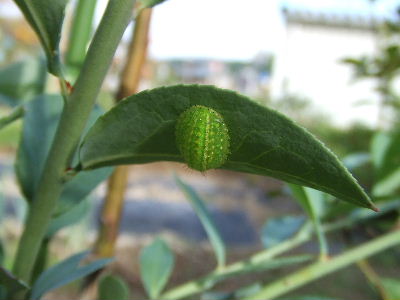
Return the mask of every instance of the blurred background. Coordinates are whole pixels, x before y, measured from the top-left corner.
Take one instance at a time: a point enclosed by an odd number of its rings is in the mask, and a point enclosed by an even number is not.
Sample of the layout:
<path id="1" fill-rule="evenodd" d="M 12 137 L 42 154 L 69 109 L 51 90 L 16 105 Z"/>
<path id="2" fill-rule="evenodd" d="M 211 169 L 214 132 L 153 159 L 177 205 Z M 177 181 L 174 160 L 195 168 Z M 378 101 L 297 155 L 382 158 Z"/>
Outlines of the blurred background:
<path id="1" fill-rule="evenodd" d="M 371 138 L 380 130 L 395 131 L 398 125 L 399 105 L 398 71 L 400 67 L 400 50 L 399 1 L 391 0 L 296 0 L 287 1 L 269 0 L 169 0 L 152 9 L 147 59 L 142 70 L 138 90 L 173 84 L 188 83 L 210 84 L 237 91 L 250 97 L 260 104 L 276 109 L 292 118 L 319 138 L 347 163 L 362 186 L 370 192 L 376 180 L 369 156 Z M 235 261 L 264 248 L 263 231 L 269 220 L 284 216 L 298 216 L 303 214 L 301 207 L 294 201 L 285 184 L 275 179 L 214 169 L 204 174 L 190 170 L 181 164 L 163 162 L 131 166 L 116 254 L 117 260 L 113 268 L 129 282 L 135 295 L 142 296 L 143 292 L 138 273 L 137 253 L 156 236 L 162 236 L 176 254 L 176 266 L 170 285 L 205 274 L 214 267 L 213 253 L 202 225 L 173 178 L 174 171 L 197 191 L 207 203 L 213 218 L 228 248 L 228 261 Z M 0 112 L 5 113 L 9 110 L 7 93 L 9 66 L 17 64 L 23 72 L 19 72 L 20 80 L 26 83 L 21 92 L 28 99 L 38 87 L 34 80 L 40 72 L 43 55 L 38 40 L 12 0 L 0 0 Z M 9 254 L 14 253 L 26 207 L 15 181 L 13 165 L 21 129 L 21 122 L 15 122 L 0 132 L 0 196 L 1 236 L 7 241 L 5 251 Z M 89 197 L 87 213 L 78 223 L 61 231 L 51 246 L 54 261 L 77 251 L 90 248 L 96 239 L 99 215 L 106 190 L 106 183 L 102 183 Z M 318 292 L 344 299 L 377 299 L 362 271 L 355 266 L 304 287 L 306 291 Z M 117 52 L 99 101 L 105 110 L 110 108 L 119 84 L 134 26 L 130 26 Z M 373 224 L 334 236 L 330 241 L 330 254 L 339 253 L 353 239 L 367 239 L 369 234 L 377 232 L 388 219 L 384 219 L 383 223 Z M 380 274 L 398 278 L 400 274 L 399 251 L 391 250 L 377 256 L 373 263 Z M 71 0 L 68 8 L 63 37 L 68 36 L 75 3 Z M 94 17 L 94 23 L 99 22 L 107 1 L 99 0 Z M 47 91 L 58 92 L 58 83 L 50 78 L 46 83 Z M 301 249 L 315 254 L 319 249 L 312 241 Z M 237 279 L 219 287 L 228 290 L 237 284 Z M 71 291 L 57 292 L 57 297 L 71 297 Z M 241 283 L 252 283 L 254 277 L 239 278 Z M 63 38 L 61 52 L 66 52 L 67 44 Z"/>

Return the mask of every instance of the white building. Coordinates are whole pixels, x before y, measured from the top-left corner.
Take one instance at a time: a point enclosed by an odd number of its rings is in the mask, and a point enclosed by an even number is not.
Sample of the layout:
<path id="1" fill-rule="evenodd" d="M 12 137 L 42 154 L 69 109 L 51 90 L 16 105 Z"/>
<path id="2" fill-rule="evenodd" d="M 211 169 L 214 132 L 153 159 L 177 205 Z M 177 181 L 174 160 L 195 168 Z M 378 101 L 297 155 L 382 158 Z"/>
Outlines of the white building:
<path id="1" fill-rule="evenodd" d="M 272 76 L 271 93 L 274 98 L 289 95 L 296 95 L 310 99 L 316 107 L 329 114 L 337 125 L 345 126 L 355 121 L 362 121 L 372 126 L 376 125 L 378 113 L 376 92 L 374 92 L 375 84 L 372 80 L 353 81 L 353 70 L 351 66 L 341 63 L 342 59 L 348 57 L 359 57 L 363 55 L 371 55 L 377 50 L 378 42 L 376 27 L 377 21 L 368 17 L 363 17 L 317 13 L 312 13 L 302 10 L 283 9 L 284 28 L 285 36 L 282 46 L 276 57 Z M 368 99 L 369 104 L 364 104 Z"/>

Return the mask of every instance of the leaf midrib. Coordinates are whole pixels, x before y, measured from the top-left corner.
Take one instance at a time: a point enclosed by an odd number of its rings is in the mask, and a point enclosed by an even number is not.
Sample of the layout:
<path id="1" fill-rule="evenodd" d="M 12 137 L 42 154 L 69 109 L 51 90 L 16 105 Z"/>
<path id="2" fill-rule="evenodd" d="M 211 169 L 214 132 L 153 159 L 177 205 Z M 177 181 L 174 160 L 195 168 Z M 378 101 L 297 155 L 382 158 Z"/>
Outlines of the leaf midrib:
<path id="1" fill-rule="evenodd" d="M 179 162 L 183 163 L 181 155 L 168 154 L 158 153 L 154 153 L 150 154 L 120 155 L 107 156 L 106 160 L 103 156 L 101 160 L 93 160 L 92 163 L 86 164 L 82 169 L 87 170 L 93 169 L 107 161 L 113 161 L 120 160 L 128 158 L 132 159 L 146 157 L 155 159 L 154 162 L 161 157 L 165 158 L 163 160 L 168 157 L 171 157 L 171 161 Z M 238 161 L 234 161 L 228 160 L 227 162 L 231 164 L 245 165 L 246 166 L 258 169 L 261 169 L 273 174 L 279 174 L 285 177 L 289 177 L 297 180 L 302 181 L 308 184 L 312 187 L 322 187 L 328 192 L 342 197 L 342 199 L 350 199 L 349 197 L 336 190 L 321 184 L 317 185 L 302 177 L 275 170 L 274 170 L 247 162 Z M 353 202 L 358 202 L 361 206 L 366 207 L 364 203 L 356 199 L 359 198 L 351 198 Z M 217 169 L 226 169 L 222 167 Z M 367 207 L 371 209 L 371 206 Z"/>

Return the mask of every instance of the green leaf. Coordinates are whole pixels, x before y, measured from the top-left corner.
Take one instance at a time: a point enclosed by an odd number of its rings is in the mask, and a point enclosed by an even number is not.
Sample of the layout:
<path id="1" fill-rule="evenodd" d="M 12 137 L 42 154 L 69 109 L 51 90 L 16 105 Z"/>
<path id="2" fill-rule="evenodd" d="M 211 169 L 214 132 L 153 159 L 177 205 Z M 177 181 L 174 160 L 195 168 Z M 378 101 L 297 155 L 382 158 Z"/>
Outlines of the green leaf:
<path id="1" fill-rule="evenodd" d="M 7 289 L 4 287 L 6 286 L 0 285 L 0 300 L 7 300 L 8 296 L 7 295 Z"/>
<path id="2" fill-rule="evenodd" d="M 3 265 L 4 260 L 5 256 L 5 253 L 3 244 L 0 240 L 0 265 Z"/>
<path id="3" fill-rule="evenodd" d="M 324 296 L 310 295 L 306 295 L 302 296 L 296 296 L 289 298 L 278 298 L 281 300 L 340 300 L 337 298 L 333 298 Z"/>
<path id="4" fill-rule="evenodd" d="M 39 250 L 35 263 L 32 274 L 31 278 L 31 282 L 35 282 L 40 275 L 44 272 L 48 265 L 49 255 L 50 250 L 49 248 L 51 240 L 49 240 L 51 239 L 46 237 L 41 244 Z"/>
<path id="5" fill-rule="evenodd" d="M 48 66 L 49 72 L 57 76 L 61 75 L 61 66 L 59 50 L 59 45 L 64 17 L 66 4 L 68 3 L 68 0 L 14 0 L 21 10 L 29 23 L 38 36 L 48 59 Z"/>
<path id="6" fill-rule="evenodd" d="M 259 282 L 243 287 L 239 289 L 234 292 L 234 299 L 243 299 L 247 297 L 251 296 L 261 291 L 262 287 L 262 286 Z"/>
<path id="7" fill-rule="evenodd" d="M 13 107 L 21 104 L 21 102 L 31 99 L 44 91 L 46 79 L 46 69 L 44 61 L 40 59 L 29 59 L 12 64 L 0 69 L 0 103 Z"/>
<path id="8" fill-rule="evenodd" d="M 390 134 L 381 133 L 374 137 L 372 145 L 372 149 L 374 161 L 378 161 L 377 167 L 378 179 L 384 178 L 399 168 L 400 164 L 400 151 L 399 153 L 400 145 L 400 131 Z M 377 145 L 379 142 L 379 146 Z"/>
<path id="9" fill-rule="evenodd" d="M 353 58 L 345 58 L 340 61 L 343 63 L 345 63 L 355 65 L 361 65 L 364 63 L 362 62 L 364 61 Z"/>
<path id="10" fill-rule="evenodd" d="M 373 196 L 379 197 L 388 196 L 394 193 L 400 186 L 400 132 L 396 132 L 391 134 L 380 132 L 374 136 L 371 148 L 374 160 L 374 164 L 378 181 L 373 190 Z"/>
<path id="11" fill-rule="evenodd" d="M 327 206 L 326 199 L 327 195 L 317 190 L 293 184 L 288 184 L 295 198 L 296 198 L 307 214 L 313 221 L 322 218 L 325 214 L 327 210 Z"/>
<path id="12" fill-rule="evenodd" d="M 175 179 L 178 185 L 187 198 L 190 202 L 193 208 L 200 220 L 207 234 L 216 256 L 218 267 L 222 267 L 225 265 L 226 255 L 226 251 L 224 243 L 210 215 L 208 211 L 205 203 L 199 196 L 194 189 L 185 183 L 175 174 Z"/>
<path id="13" fill-rule="evenodd" d="M 261 233 L 261 237 L 264 247 L 269 248 L 282 242 L 288 239 L 298 232 L 305 221 L 305 216 L 281 216 L 279 217 L 275 217 L 271 218 L 266 222 L 262 228 Z"/>
<path id="14" fill-rule="evenodd" d="M 317 190 L 293 184 L 288 184 L 294 196 L 303 208 L 312 222 L 315 231 L 317 235 L 320 248 L 320 255 L 325 259 L 328 253 L 328 248 L 326 238 L 323 232 L 321 224 L 321 220 L 327 211 L 327 207 L 326 194 Z"/>
<path id="15" fill-rule="evenodd" d="M 346 156 L 342 160 L 344 164 L 349 170 L 353 170 L 365 165 L 370 162 L 371 158 L 371 157 L 370 153 L 366 152 L 357 152 L 359 153 L 354 153 Z"/>
<path id="16" fill-rule="evenodd" d="M 88 252 L 82 252 L 72 256 L 43 272 L 33 285 L 30 300 L 36 300 L 41 298 L 46 293 L 54 289 L 58 288 L 88 275 L 102 268 L 113 260 L 112 258 L 100 259 L 82 266 L 81 262 L 88 254 Z"/>
<path id="17" fill-rule="evenodd" d="M 21 134 L 22 128 L 22 119 L 20 119 L 3 128 L 0 132 L 0 147 L 11 149 L 17 149 L 17 147 L 19 143 L 19 138 Z"/>
<path id="18" fill-rule="evenodd" d="M 229 300 L 233 299 L 232 297 L 234 296 L 232 292 L 213 291 L 209 291 L 211 292 L 206 292 L 202 294 L 200 300 Z"/>
<path id="19" fill-rule="evenodd" d="M 179 115 L 193 105 L 203 105 L 214 109 L 222 115 L 230 133 L 231 152 L 227 162 L 220 168 L 274 177 L 293 183 L 308 186 L 331 194 L 341 199 L 360 206 L 375 209 L 374 205 L 359 185 L 338 159 L 325 146 L 309 133 L 278 112 L 259 105 L 249 99 L 234 92 L 209 86 L 190 85 L 186 86 L 179 85 L 159 88 L 135 94 L 122 101 L 97 121 L 84 139 L 80 152 L 81 165 L 85 169 L 121 164 L 135 164 L 166 160 L 169 161 L 184 162 L 175 142 L 175 125 Z"/>
<path id="20" fill-rule="evenodd" d="M 162 240 L 158 238 L 152 244 L 148 246 L 143 249 L 140 254 L 140 272 L 141 278 L 148 295 L 151 299 L 155 299 L 159 296 L 166 284 L 171 274 L 173 268 L 174 262 L 174 257 L 166 243 Z"/>
<path id="21" fill-rule="evenodd" d="M 142 8 L 150 8 L 162 3 L 163 2 L 167 1 L 165 0 L 139 0 L 140 3 Z"/>
<path id="22" fill-rule="evenodd" d="M 374 186 L 372 192 L 375 197 L 380 197 L 389 196 L 395 193 L 400 187 L 400 166 L 399 168 L 388 175 L 383 179 L 377 182 Z"/>
<path id="23" fill-rule="evenodd" d="M 371 143 L 370 149 L 372 162 L 376 170 L 380 170 L 381 169 L 384 162 L 385 156 L 387 149 L 390 144 L 391 140 L 391 138 L 389 134 L 385 132 L 377 132 L 373 137 Z"/>
<path id="24" fill-rule="evenodd" d="M 48 151 L 51 145 L 51 140 L 54 135 L 62 106 L 62 99 L 58 96 L 49 95 L 45 96 L 40 96 L 26 104 L 25 109 L 25 113 L 23 125 L 23 130 L 18 149 L 16 164 L 15 163 L 17 177 L 23 193 L 26 199 L 30 201 L 33 197 Z"/>
<path id="25" fill-rule="evenodd" d="M 18 279 L 11 273 L 9 271 L 2 267 L 0 267 L 0 287 L 4 287 L 3 288 L 2 294 L 6 297 L 1 299 L 9 299 L 14 298 L 14 296 L 27 291 L 29 288 L 27 284 Z"/>
<path id="26" fill-rule="evenodd" d="M 90 210 L 90 204 L 87 198 L 78 203 L 77 205 L 72 206 L 72 208 L 61 214 L 57 216 L 52 219 L 47 232 L 47 237 L 49 238 L 53 236 L 61 229 L 68 226 L 75 224 L 81 220 L 87 215 Z"/>
<path id="27" fill-rule="evenodd" d="M 44 164 L 54 136 L 63 105 L 63 101 L 60 96 L 50 95 L 42 95 L 26 104 L 24 119 L 23 130 L 19 145 L 15 167 L 19 184 L 24 195 L 29 202 L 32 201 Z M 97 185 L 108 177 L 112 170 L 111 168 L 105 168 L 90 172 L 81 172 L 72 179 L 66 184 L 61 196 L 56 213 L 57 214 L 64 212 L 73 206 L 77 204 L 91 192 Z M 97 109 L 93 111 L 88 127 L 94 122 L 101 112 Z"/>
<path id="28" fill-rule="evenodd" d="M 388 298 L 385 298 L 385 300 L 396 300 L 400 299 L 400 280 L 395 278 L 382 278 L 380 282 L 381 282 L 382 285 L 387 294 Z"/>
<path id="29" fill-rule="evenodd" d="M 99 282 L 98 289 L 98 298 L 101 300 L 126 300 L 130 299 L 130 293 L 129 288 L 127 284 L 121 277 L 114 275 L 109 274 L 101 277 Z"/>
<path id="30" fill-rule="evenodd" d="M 69 181 L 65 185 L 64 189 L 58 202 L 57 208 L 55 214 L 57 215 L 65 213 L 71 208 L 77 205 L 95 189 L 98 185 L 109 177 L 113 170 L 113 168 L 103 168 L 101 169 L 87 172 L 87 171 L 80 172 L 76 175 Z"/>
<path id="31" fill-rule="evenodd" d="M 23 116 L 24 112 L 23 108 L 20 106 L 18 107 L 17 107 L 10 113 L 6 116 L 0 118 L 0 130 L 13 122 L 17 120 Z"/>

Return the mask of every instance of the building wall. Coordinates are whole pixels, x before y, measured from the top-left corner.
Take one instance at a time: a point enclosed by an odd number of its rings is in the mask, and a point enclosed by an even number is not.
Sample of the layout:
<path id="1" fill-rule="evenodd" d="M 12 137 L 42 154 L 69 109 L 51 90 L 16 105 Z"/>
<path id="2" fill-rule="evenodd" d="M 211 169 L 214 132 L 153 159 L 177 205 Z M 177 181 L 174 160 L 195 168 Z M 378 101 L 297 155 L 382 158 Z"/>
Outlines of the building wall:
<path id="1" fill-rule="evenodd" d="M 373 31 L 365 29 L 353 29 L 331 26 L 324 24 L 307 24 L 287 21 L 285 28 L 286 39 L 277 55 L 272 76 L 271 93 L 274 98 L 286 95 L 297 95 L 309 98 L 316 106 L 329 114 L 337 125 L 345 126 L 355 121 L 362 121 L 372 126 L 376 125 L 378 112 L 377 105 L 377 96 L 374 92 L 374 82 L 370 80 L 353 82 L 353 71 L 351 67 L 340 62 L 344 57 L 357 57 L 374 54 L 377 44 L 377 37 Z M 373 104 L 359 105 L 360 102 L 365 102 L 369 99 Z"/>

